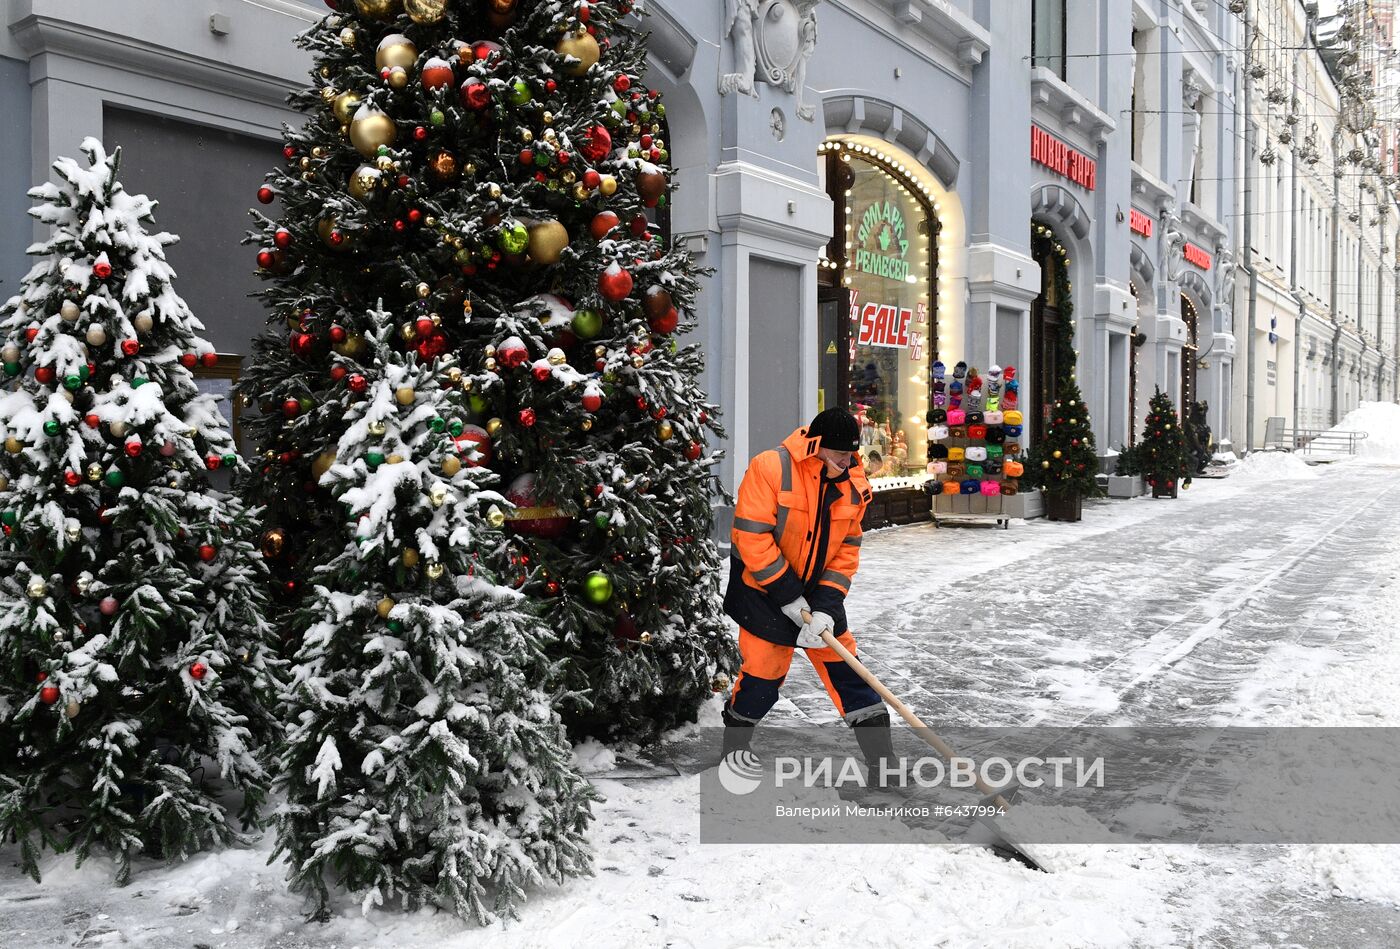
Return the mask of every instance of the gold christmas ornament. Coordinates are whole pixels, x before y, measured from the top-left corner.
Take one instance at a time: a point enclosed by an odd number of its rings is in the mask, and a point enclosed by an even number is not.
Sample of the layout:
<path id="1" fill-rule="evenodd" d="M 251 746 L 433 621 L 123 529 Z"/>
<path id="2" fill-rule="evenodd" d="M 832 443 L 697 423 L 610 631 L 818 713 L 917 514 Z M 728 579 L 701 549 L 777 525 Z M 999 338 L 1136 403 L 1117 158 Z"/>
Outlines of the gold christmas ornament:
<path id="1" fill-rule="evenodd" d="M 348 235 L 341 234 L 342 239 L 339 244 L 335 243 L 332 235 L 337 232 L 337 219 L 333 217 L 327 217 L 318 222 L 317 229 L 318 236 L 328 248 L 337 251 L 346 251 L 350 249 L 350 241 Z"/>
<path id="2" fill-rule="evenodd" d="M 435 508 L 441 508 L 447 499 L 447 490 L 445 486 L 440 484 L 434 484 L 429 491 L 429 498 L 430 504 Z"/>
<path id="3" fill-rule="evenodd" d="M 405 460 L 401 454 L 393 453 L 386 457 L 386 462 L 391 465 L 395 465 L 403 463 Z"/>
<path id="4" fill-rule="evenodd" d="M 320 453 L 314 460 L 311 469 L 313 477 L 317 482 L 334 465 L 337 459 L 337 452 L 333 450 Z"/>
<path id="5" fill-rule="evenodd" d="M 429 170 L 435 179 L 442 182 L 447 182 L 455 179 L 458 174 L 459 168 L 458 161 L 455 155 L 448 151 L 443 150 L 435 153 L 429 158 L 428 163 Z"/>
<path id="6" fill-rule="evenodd" d="M 86 471 L 86 475 L 89 481 L 96 482 L 101 480 L 104 470 L 100 463 L 95 462 L 88 465 Z"/>
<path id="7" fill-rule="evenodd" d="M 617 178 L 611 175 L 605 175 L 600 178 L 599 191 L 605 196 L 611 196 L 616 193 L 618 186 Z"/>
<path id="8" fill-rule="evenodd" d="M 462 372 L 459 367 L 453 366 L 448 369 L 446 373 L 446 377 L 449 383 L 455 385 L 460 383 L 462 379 Z"/>
<path id="9" fill-rule="evenodd" d="M 522 142 L 526 144 L 532 143 L 534 139 L 534 135 L 531 129 L 526 128 L 521 130 L 520 137 Z"/>
<path id="10" fill-rule="evenodd" d="M 382 39 L 376 51 L 375 62 L 377 70 L 410 67 L 417 61 L 418 50 L 411 40 L 401 34 L 390 34 Z"/>
<path id="11" fill-rule="evenodd" d="M 121 438 L 125 436 L 128 430 L 127 424 L 120 420 L 113 420 L 109 425 L 109 430 L 112 436 L 117 438 Z"/>
<path id="12" fill-rule="evenodd" d="M 494 417 L 488 420 L 485 427 L 489 435 L 495 437 L 499 435 L 504 425 L 503 421 L 499 417 Z"/>
<path id="13" fill-rule="evenodd" d="M 406 341 L 412 341 L 416 336 L 416 328 L 412 322 L 406 322 L 400 325 L 400 336 Z"/>
<path id="14" fill-rule="evenodd" d="M 662 420 L 657 426 L 657 434 L 659 439 L 663 441 L 668 441 L 674 436 L 674 430 L 672 424 L 666 420 Z"/>
<path id="15" fill-rule="evenodd" d="M 358 43 L 358 35 L 356 31 L 349 27 L 342 29 L 339 35 L 340 42 L 348 48 L 352 48 Z"/>
<path id="16" fill-rule="evenodd" d="M 86 595 L 90 588 L 94 578 L 91 573 L 87 571 L 82 571 L 75 580 L 75 585 L 80 595 Z"/>
<path id="17" fill-rule="evenodd" d="M 373 421 L 366 427 L 370 435 L 376 437 L 381 437 L 387 432 L 387 427 L 383 421 Z"/>
<path id="18" fill-rule="evenodd" d="M 488 196 L 493 200 L 498 200 L 503 196 L 503 191 L 499 185 L 495 184 L 491 184 L 488 188 Z"/>
<path id="19" fill-rule="evenodd" d="M 560 366 L 565 364 L 567 360 L 567 356 L 563 350 L 557 347 L 549 350 L 546 357 L 549 364 L 556 366 Z"/>
<path id="20" fill-rule="evenodd" d="M 487 371 L 494 372 L 497 367 L 497 361 L 492 357 L 485 359 L 484 366 Z"/>
<path id="21" fill-rule="evenodd" d="M 642 631 L 639 635 L 638 640 L 643 645 L 649 645 L 653 639 L 653 635 L 647 631 Z"/>
<path id="22" fill-rule="evenodd" d="M 351 196 L 367 204 L 367 199 L 373 194 L 381 179 L 380 173 L 374 166 L 367 164 L 362 164 L 355 169 L 350 178 L 347 189 Z"/>
<path id="23" fill-rule="evenodd" d="M 405 11 L 415 23 L 424 24 L 434 23 L 442 19 L 446 12 L 449 0 L 403 0 Z"/>
<path id="24" fill-rule="evenodd" d="M 367 352 L 368 345 L 363 335 L 352 333 L 347 336 L 344 342 L 336 344 L 332 347 L 337 354 L 350 358 L 359 358 Z"/>
<path id="25" fill-rule="evenodd" d="M 415 288 L 415 293 L 419 299 L 425 299 L 431 295 L 431 288 L 429 284 L 425 282 L 419 282 Z"/>
<path id="26" fill-rule="evenodd" d="M 412 405 L 416 398 L 416 392 L 411 386 L 402 386 L 397 389 L 395 393 L 396 401 L 400 404 L 405 406 Z"/>
<path id="27" fill-rule="evenodd" d="M 65 707 L 65 714 L 68 719 L 73 719 L 77 717 L 81 710 L 80 703 L 75 700 L 70 700 Z"/>
<path id="28" fill-rule="evenodd" d="M 397 131 L 393 119 L 379 110 L 361 108 L 350 124 L 350 134 L 351 142 L 360 154 L 367 158 L 374 157 L 381 146 L 390 146 L 396 141 Z"/>
<path id="29" fill-rule="evenodd" d="M 392 598 L 385 597 L 378 601 L 376 608 L 377 615 L 381 619 L 387 619 L 390 613 L 396 604 Z"/>
<path id="30" fill-rule="evenodd" d="M 586 186 L 581 183 L 575 183 L 572 194 L 575 200 L 581 202 L 587 201 L 590 195 L 589 190 Z"/>
<path id="31" fill-rule="evenodd" d="M 593 420 L 590 418 L 584 418 L 580 423 L 580 429 L 585 432 L 591 431 L 593 424 Z"/>
<path id="32" fill-rule="evenodd" d="M 549 265 L 558 263 L 564 250 L 569 244 L 569 234 L 563 224 L 556 220 L 537 222 L 528 228 L 529 241 L 528 252 L 531 259 L 540 264 Z"/>
<path id="33" fill-rule="evenodd" d="M 65 538 L 71 543 L 76 543 L 81 537 L 81 526 L 77 520 L 70 519 L 65 522 Z"/>
<path id="34" fill-rule="evenodd" d="M 27 593 L 30 598 L 35 599 L 42 599 L 47 595 L 48 589 L 46 581 L 42 577 L 34 576 L 30 580 L 27 586 Z"/>
<path id="35" fill-rule="evenodd" d="M 634 369 L 640 369 L 644 367 L 645 363 L 645 357 L 640 354 L 634 354 L 631 358 L 631 364 Z"/>
<path id="36" fill-rule="evenodd" d="M 9 479 L 0 475 L 0 492 L 8 491 L 9 485 Z"/>
<path id="37" fill-rule="evenodd" d="M 63 320 L 69 322 L 75 322 L 79 317 L 81 310 L 76 302 L 69 300 L 65 300 L 60 307 L 60 315 Z"/>
<path id="38" fill-rule="evenodd" d="M 401 561 L 404 567 L 411 569 L 416 568 L 420 560 L 418 551 L 413 548 L 404 548 L 401 555 Z"/>
<path id="39" fill-rule="evenodd" d="M 506 521 L 506 517 L 503 511 L 497 505 L 491 505 L 487 512 L 486 517 L 488 523 L 492 527 L 498 529 L 502 527 Z"/>
<path id="40" fill-rule="evenodd" d="M 437 580 L 441 578 L 445 572 L 445 568 L 443 564 L 439 562 L 434 562 L 427 565 L 425 572 L 430 580 Z"/>
<path id="41" fill-rule="evenodd" d="M 462 464 L 459 458 L 454 455 L 448 455 L 443 458 L 441 465 L 441 469 L 444 475 L 450 478 L 456 475 L 462 469 Z"/>
<path id="42" fill-rule="evenodd" d="M 357 12 L 366 17 L 376 19 L 388 19 L 397 15 L 402 9 L 402 0 L 353 0 Z"/>
<path id="43" fill-rule="evenodd" d="M 107 340 L 107 335 L 104 327 L 99 324 L 93 324 L 88 329 L 85 335 L 86 340 L 88 344 L 95 347 L 99 347 L 105 344 Z"/>
<path id="44" fill-rule="evenodd" d="M 394 171 L 395 163 L 388 155 L 380 156 L 375 159 L 375 167 L 384 172 L 389 172 Z"/>
<path id="45" fill-rule="evenodd" d="M 393 67 L 390 73 L 387 81 L 390 87 L 395 90 L 401 90 L 407 87 L 409 79 L 407 71 L 402 67 Z"/>

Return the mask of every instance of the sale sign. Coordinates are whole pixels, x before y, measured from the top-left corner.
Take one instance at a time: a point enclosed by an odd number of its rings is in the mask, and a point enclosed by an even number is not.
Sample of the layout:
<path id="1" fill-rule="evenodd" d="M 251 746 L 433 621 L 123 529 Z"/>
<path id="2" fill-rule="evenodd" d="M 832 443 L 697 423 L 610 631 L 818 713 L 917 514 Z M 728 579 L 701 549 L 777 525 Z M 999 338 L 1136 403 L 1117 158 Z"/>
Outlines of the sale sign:
<path id="1" fill-rule="evenodd" d="M 910 326 L 914 310 L 893 305 L 870 302 L 861 307 L 856 341 L 858 345 L 877 347 L 907 349 L 911 344 Z"/>

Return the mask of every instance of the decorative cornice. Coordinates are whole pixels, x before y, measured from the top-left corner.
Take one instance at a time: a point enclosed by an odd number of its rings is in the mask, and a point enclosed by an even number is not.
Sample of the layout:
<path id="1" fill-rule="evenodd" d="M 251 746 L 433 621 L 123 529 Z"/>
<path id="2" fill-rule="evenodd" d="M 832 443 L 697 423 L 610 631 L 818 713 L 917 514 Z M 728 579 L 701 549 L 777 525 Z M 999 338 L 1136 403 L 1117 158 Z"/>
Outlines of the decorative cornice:
<path id="1" fill-rule="evenodd" d="M 1037 67 L 1031 70 L 1031 99 L 1033 104 L 1058 117 L 1065 127 L 1079 130 L 1094 144 L 1103 144 L 1117 127 L 1115 121 L 1046 67 Z"/>
<path id="2" fill-rule="evenodd" d="M 888 9 L 898 23 L 910 28 L 924 39 L 944 47 L 955 55 L 959 63 L 967 68 L 977 65 L 991 48 L 991 33 L 946 0 L 876 0 L 877 4 Z"/>

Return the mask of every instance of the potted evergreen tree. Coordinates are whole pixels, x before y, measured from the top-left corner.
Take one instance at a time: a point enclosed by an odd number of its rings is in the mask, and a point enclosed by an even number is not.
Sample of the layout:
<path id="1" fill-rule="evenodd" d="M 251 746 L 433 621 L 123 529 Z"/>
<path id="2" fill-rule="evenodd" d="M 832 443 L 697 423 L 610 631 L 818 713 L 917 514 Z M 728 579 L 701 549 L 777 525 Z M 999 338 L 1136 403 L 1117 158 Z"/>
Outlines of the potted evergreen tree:
<path id="1" fill-rule="evenodd" d="M 1044 493 L 1047 518 L 1052 520 L 1077 521 L 1081 518 L 1083 497 L 1098 494 L 1096 479 L 1098 463 L 1087 409 L 1076 383 L 1072 378 L 1062 383 L 1060 394 L 1054 404 L 1046 435 L 1031 451 L 1028 473 Z"/>
<path id="2" fill-rule="evenodd" d="M 1154 498 L 1177 498 L 1180 485 L 1190 472 L 1186 440 L 1173 401 L 1158 388 L 1150 403 L 1145 432 L 1140 448 L 1142 470 Z"/>

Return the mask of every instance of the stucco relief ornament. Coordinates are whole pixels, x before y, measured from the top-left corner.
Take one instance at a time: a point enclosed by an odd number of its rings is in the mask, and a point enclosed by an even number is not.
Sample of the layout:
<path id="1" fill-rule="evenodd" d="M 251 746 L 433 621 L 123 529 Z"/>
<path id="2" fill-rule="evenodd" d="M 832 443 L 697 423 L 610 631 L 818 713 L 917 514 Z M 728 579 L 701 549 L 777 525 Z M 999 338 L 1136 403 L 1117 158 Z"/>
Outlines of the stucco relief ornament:
<path id="1" fill-rule="evenodd" d="M 1186 238 L 1180 217 L 1176 213 L 1174 207 L 1168 207 L 1162 213 L 1163 227 L 1161 240 L 1162 244 L 1162 272 L 1168 281 L 1174 282 L 1179 279 L 1184 268 L 1184 246 Z"/>
<path id="2" fill-rule="evenodd" d="M 734 58 L 734 72 L 720 75 L 719 90 L 722 95 L 738 93 L 758 98 L 757 82 L 778 86 L 797 96 L 796 114 L 802 119 L 812 121 L 816 109 L 805 102 L 805 82 L 808 65 L 817 43 L 816 7 L 820 0 L 725 0 L 725 38 L 731 40 Z"/>
<path id="3" fill-rule="evenodd" d="M 1236 281 L 1237 262 L 1234 253 L 1227 249 L 1222 249 L 1218 252 L 1216 261 L 1218 276 L 1217 298 L 1222 308 L 1227 308 L 1232 305 Z"/>

